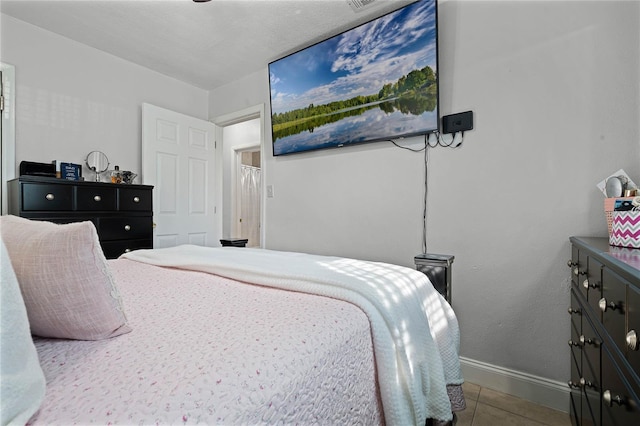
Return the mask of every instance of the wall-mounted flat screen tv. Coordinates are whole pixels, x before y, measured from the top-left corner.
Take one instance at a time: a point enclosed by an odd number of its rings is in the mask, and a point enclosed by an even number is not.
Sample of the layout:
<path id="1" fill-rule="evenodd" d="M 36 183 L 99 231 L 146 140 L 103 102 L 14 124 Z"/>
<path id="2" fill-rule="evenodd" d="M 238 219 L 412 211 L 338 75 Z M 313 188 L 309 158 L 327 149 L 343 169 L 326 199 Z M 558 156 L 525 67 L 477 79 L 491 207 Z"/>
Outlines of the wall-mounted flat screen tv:
<path id="1" fill-rule="evenodd" d="M 421 0 L 277 60 L 269 64 L 272 137 L 274 155 L 279 155 L 432 133 L 439 130 L 437 60 L 437 0 Z"/>

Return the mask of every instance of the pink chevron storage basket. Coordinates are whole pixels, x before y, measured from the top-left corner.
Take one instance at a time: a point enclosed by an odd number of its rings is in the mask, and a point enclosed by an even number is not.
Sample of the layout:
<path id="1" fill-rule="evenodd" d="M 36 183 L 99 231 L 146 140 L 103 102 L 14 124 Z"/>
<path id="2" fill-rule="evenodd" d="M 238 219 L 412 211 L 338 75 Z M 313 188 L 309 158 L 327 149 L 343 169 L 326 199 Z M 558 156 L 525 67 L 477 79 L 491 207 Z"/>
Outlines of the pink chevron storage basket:
<path id="1" fill-rule="evenodd" d="M 611 228 L 609 235 L 609 244 L 613 246 L 636 248 L 640 248 L 640 211 L 614 211 L 610 213 L 612 217 Z"/>
<path id="2" fill-rule="evenodd" d="M 610 236 L 612 231 L 612 227 L 613 211 L 614 211 L 616 202 L 629 201 L 633 200 L 633 197 L 615 197 L 613 198 L 605 198 L 604 203 L 604 208 L 606 216 L 607 223 L 608 229 L 608 233 Z"/>

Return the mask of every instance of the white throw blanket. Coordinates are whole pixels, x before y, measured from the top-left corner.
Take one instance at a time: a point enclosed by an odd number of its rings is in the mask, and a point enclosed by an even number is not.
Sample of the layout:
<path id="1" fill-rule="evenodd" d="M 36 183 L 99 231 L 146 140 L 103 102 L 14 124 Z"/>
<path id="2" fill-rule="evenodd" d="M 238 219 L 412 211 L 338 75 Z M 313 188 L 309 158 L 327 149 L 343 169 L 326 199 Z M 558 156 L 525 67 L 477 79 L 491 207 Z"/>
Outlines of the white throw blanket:
<path id="1" fill-rule="evenodd" d="M 44 398 L 46 385 L 44 374 L 41 368 L 36 350 L 31 336 L 27 313 L 21 291 L 4 242 L 0 239 L 0 280 L 1 286 L 0 299 L 1 303 L 0 342 L 0 425 L 24 425 L 38 409 Z"/>
<path id="2" fill-rule="evenodd" d="M 358 305 L 367 315 L 371 323 L 378 378 L 386 423 L 390 425 L 424 425 L 427 418 L 449 420 L 453 417 L 446 388 L 446 384 L 463 384 L 458 355 L 459 345 L 459 327 L 451 307 L 434 288 L 423 273 L 401 266 L 343 258 L 245 248 L 215 248 L 185 245 L 163 249 L 135 251 L 121 256 L 131 260 L 162 266 L 206 272 L 245 282 L 336 298 Z"/>

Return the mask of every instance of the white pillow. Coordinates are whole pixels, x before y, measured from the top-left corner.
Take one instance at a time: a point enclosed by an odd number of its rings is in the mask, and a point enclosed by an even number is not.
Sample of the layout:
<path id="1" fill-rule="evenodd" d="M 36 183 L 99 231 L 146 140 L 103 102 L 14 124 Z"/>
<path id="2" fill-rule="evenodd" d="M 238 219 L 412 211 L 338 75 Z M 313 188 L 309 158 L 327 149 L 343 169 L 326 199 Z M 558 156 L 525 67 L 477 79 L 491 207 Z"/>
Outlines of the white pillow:
<path id="1" fill-rule="evenodd" d="M 0 221 L 0 231 L 17 277 L 26 307 L 32 334 L 44 337 L 64 338 L 83 340 L 98 340 L 113 337 L 131 331 L 124 315 L 122 302 L 105 257 L 100 246 L 96 229 L 92 222 L 80 222 L 60 225 L 49 222 L 30 220 L 14 216 L 1 216 Z"/>
<path id="2" fill-rule="evenodd" d="M 0 425 L 25 424 L 38 409 L 45 395 L 45 379 L 31 335 L 26 310 L 15 274 L 10 262 L 5 245 L 0 240 L 0 264 L 1 292 L 0 296 L 1 304 L 0 314 L 1 318 L 0 329 Z"/>

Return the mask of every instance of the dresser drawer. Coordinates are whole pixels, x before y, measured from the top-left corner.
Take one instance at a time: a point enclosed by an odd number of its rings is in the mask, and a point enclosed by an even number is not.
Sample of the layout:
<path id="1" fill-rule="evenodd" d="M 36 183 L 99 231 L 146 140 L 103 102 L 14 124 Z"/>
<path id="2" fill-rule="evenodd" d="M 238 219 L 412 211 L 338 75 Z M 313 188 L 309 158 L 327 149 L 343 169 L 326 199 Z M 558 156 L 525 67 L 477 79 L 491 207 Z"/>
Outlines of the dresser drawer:
<path id="1" fill-rule="evenodd" d="M 572 426 L 577 426 L 581 425 L 580 421 L 581 419 L 580 412 L 581 400 L 580 402 L 581 396 L 579 392 L 570 391 L 570 410 L 571 422 Z"/>
<path id="2" fill-rule="evenodd" d="M 640 376 L 640 293 L 640 289 L 632 286 L 627 287 L 627 326 L 625 339 L 626 347 L 626 356 L 632 369 Z"/>
<path id="3" fill-rule="evenodd" d="M 137 240 L 129 240 L 109 241 L 105 241 L 101 242 L 101 245 L 106 258 L 111 259 L 117 258 L 124 253 L 134 250 L 141 249 L 151 249 L 153 245 L 152 239 L 139 239 Z"/>
<path id="4" fill-rule="evenodd" d="M 579 249 L 575 246 L 571 246 L 571 260 L 567 263 L 571 270 L 571 281 L 574 287 L 578 288 L 578 275 L 579 255 Z"/>
<path id="5" fill-rule="evenodd" d="M 30 183 L 22 184 L 22 210 L 27 211 L 70 211 L 73 207 L 73 187 L 69 186 Z"/>
<path id="6" fill-rule="evenodd" d="M 603 298 L 600 300 L 599 307 L 602 314 L 602 319 L 604 327 L 622 353 L 626 353 L 626 318 L 625 316 L 627 308 L 626 297 L 628 282 L 618 275 L 606 267 L 603 273 Z"/>
<path id="7" fill-rule="evenodd" d="M 86 211 L 115 211 L 117 207 L 116 201 L 117 189 L 106 186 L 102 186 L 100 187 L 78 187 L 76 195 L 77 197 L 77 210 Z"/>
<path id="8" fill-rule="evenodd" d="M 598 315 L 601 321 L 601 312 L 599 308 L 599 302 L 602 297 L 602 277 L 603 265 L 594 258 L 592 257 L 588 257 L 587 273 L 579 283 L 582 288 L 584 294 L 586 294 L 589 304 L 595 313 Z"/>
<path id="9" fill-rule="evenodd" d="M 640 424 L 640 413 L 638 396 L 628 385 L 627 379 L 623 379 L 620 371 L 608 352 L 603 350 L 602 367 L 602 424 L 614 426 L 627 426 Z"/>
<path id="10" fill-rule="evenodd" d="M 582 310 L 575 294 L 578 289 L 574 288 L 571 291 L 571 304 L 569 309 L 569 313 L 571 317 L 571 335 L 568 343 L 571 348 L 572 357 L 575 362 L 574 366 L 572 362 L 572 370 L 571 381 L 574 385 L 578 385 L 581 377 L 582 377 L 582 344 L 580 341 L 580 337 L 582 334 Z M 575 387 L 571 384 L 570 382 L 570 387 Z"/>
<path id="11" fill-rule="evenodd" d="M 578 250 L 577 253 L 578 257 L 572 270 L 572 281 L 574 285 L 578 288 L 583 295 L 585 299 L 588 297 L 588 290 L 583 286 L 584 281 L 587 277 L 588 271 L 588 257 L 586 253 Z"/>
<path id="12" fill-rule="evenodd" d="M 582 333 L 579 340 L 583 351 L 582 368 L 582 375 L 586 389 L 596 390 L 598 393 L 600 389 L 600 377 L 602 341 L 587 318 L 583 318 Z"/>
<path id="13" fill-rule="evenodd" d="M 152 234 L 152 217 L 127 217 L 125 218 L 115 217 L 113 218 L 99 218 L 98 232 L 100 236 L 101 240 L 107 241 L 112 240 L 135 239 L 151 238 Z"/>
<path id="14" fill-rule="evenodd" d="M 125 188 L 121 188 L 119 191 L 119 209 L 123 211 L 152 211 L 152 191 L 149 189 Z"/>
<path id="15" fill-rule="evenodd" d="M 581 408 L 582 420 L 581 426 L 595 426 L 600 425 L 600 411 L 601 413 L 600 393 L 591 389 L 587 389 L 584 394 L 582 406 Z"/>
<path id="16" fill-rule="evenodd" d="M 578 338 L 582 333 L 582 318 L 583 312 L 575 293 L 577 290 L 572 288 L 571 295 L 571 303 L 568 311 L 571 317 L 572 331 L 572 337 L 573 333 L 577 333 Z"/>

